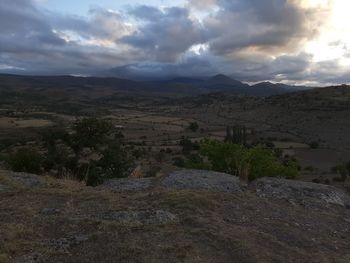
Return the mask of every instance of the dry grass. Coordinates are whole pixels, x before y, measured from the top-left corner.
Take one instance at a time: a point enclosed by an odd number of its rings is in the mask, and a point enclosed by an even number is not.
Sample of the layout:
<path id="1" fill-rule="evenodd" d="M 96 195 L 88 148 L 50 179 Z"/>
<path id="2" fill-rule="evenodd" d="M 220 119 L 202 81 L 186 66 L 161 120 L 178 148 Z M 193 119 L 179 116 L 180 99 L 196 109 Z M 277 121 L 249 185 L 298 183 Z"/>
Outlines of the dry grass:
<path id="1" fill-rule="evenodd" d="M 54 124 L 53 122 L 49 120 L 39 119 L 23 119 L 13 118 L 3 117 L 1 118 L 0 119 L 0 128 L 7 129 L 29 128 L 40 128 L 52 126 Z"/>
<path id="2" fill-rule="evenodd" d="M 30 238 L 34 233 L 33 228 L 27 225 L 20 224 L 14 223 L 10 223 L 8 224 L 3 224 L 0 229 L 0 262 L 11 262 L 12 257 L 24 250 L 22 249 L 27 246 L 28 242 L 30 242 Z"/>

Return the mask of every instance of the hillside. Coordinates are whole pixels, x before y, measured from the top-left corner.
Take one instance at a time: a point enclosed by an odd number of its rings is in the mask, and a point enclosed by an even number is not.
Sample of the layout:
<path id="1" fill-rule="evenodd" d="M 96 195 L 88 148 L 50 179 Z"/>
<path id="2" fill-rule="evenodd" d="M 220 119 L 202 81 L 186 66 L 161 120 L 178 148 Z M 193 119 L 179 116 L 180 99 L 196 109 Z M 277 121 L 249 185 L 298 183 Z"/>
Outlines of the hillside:
<path id="1" fill-rule="evenodd" d="M 180 97 L 218 92 L 240 95 L 259 96 L 269 96 L 298 90 L 297 87 L 282 85 L 267 86 L 265 85 L 261 86 L 257 85 L 251 86 L 223 75 L 219 75 L 204 79 L 175 78 L 175 79 L 156 81 L 137 81 L 115 78 L 80 77 L 66 76 L 28 76 L 8 75 L 0 74 L 0 92 L 4 92 L 8 94 L 15 92 L 29 93 L 38 92 L 42 95 L 46 94 L 48 95 L 54 91 L 64 93 L 68 96 L 83 96 L 86 92 L 89 98 L 112 95 L 118 93 L 123 93 L 136 95 L 150 95 L 173 96 Z"/>
<path id="2" fill-rule="evenodd" d="M 192 171 L 176 173 L 165 178 L 145 179 L 126 179 L 96 188 L 88 188 L 76 182 L 1 171 L 0 176 L 0 262 L 184 262 L 267 262 L 335 262 L 340 263 L 349 262 L 350 256 L 349 237 L 350 216 L 349 197 L 335 188 L 313 184 L 301 184 L 297 182 L 264 180 L 251 184 L 247 190 L 238 180 L 231 176 L 206 172 Z M 221 188 L 223 182 L 232 189 Z"/>

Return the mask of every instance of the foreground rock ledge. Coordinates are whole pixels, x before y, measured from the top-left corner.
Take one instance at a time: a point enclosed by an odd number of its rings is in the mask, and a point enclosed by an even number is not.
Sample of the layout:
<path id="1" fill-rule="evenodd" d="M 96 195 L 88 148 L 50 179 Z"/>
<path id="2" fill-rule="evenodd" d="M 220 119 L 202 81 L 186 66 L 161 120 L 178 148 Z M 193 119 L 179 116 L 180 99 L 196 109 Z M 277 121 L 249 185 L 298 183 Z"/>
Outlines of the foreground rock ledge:
<path id="1" fill-rule="evenodd" d="M 209 171 L 199 170 L 183 170 L 172 173 L 166 178 L 163 180 L 162 185 L 163 187 L 172 189 L 181 190 L 201 190 L 217 192 L 237 193 L 242 192 L 242 187 L 239 178 L 228 174 Z"/>
<path id="2" fill-rule="evenodd" d="M 350 208 L 350 198 L 348 194 L 339 189 L 332 186 L 325 185 L 305 182 L 293 180 L 289 180 L 274 178 L 262 178 L 255 181 L 251 184 L 251 188 L 254 189 L 258 196 L 263 197 L 270 197 L 278 199 L 283 199 L 287 200 L 292 203 L 296 203 L 304 205 L 312 204 L 316 203 L 321 204 L 332 204 Z"/>
<path id="3" fill-rule="evenodd" d="M 116 262 L 145 263 L 143 262 L 190 263 L 236 262 L 243 263 L 273 263 L 277 262 L 290 263 L 335 263 L 350 262 L 350 210 L 340 205 L 326 205 L 340 202 L 333 200 L 343 200 L 343 195 L 338 195 L 338 190 L 331 187 L 273 178 L 259 179 L 247 188 L 242 188 L 237 178 L 229 175 L 204 171 L 185 171 L 170 174 L 169 178 L 152 180 L 150 187 L 127 187 L 123 184 L 97 190 L 69 180 L 56 180 L 52 178 L 0 171 L 0 185 L 7 191 L 0 191 L 0 262 L 45 262 L 78 263 Z M 293 197 L 308 204 L 322 204 L 313 209 L 303 205 L 294 205 L 290 203 Z M 120 187 L 129 190 L 120 192 Z M 328 193 L 335 193 L 336 198 Z M 188 189 L 183 191 L 175 189 Z"/>

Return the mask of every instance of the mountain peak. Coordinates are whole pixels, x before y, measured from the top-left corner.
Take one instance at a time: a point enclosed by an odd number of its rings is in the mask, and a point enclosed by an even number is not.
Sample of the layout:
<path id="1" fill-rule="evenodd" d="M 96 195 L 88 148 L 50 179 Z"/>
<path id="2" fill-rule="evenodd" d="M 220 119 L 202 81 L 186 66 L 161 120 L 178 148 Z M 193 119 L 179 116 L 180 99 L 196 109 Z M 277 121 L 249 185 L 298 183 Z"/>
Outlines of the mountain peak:
<path id="1" fill-rule="evenodd" d="M 228 81 L 228 80 L 232 81 L 233 79 L 223 74 L 218 74 L 210 78 L 210 80 L 218 80 L 216 81 L 220 80 L 223 80 Z"/>
<path id="2" fill-rule="evenodd" d="M 241 85 L 243 84 L 239 81 L 233 79 L 227 76 L 222 74 L 217 74 L 219 75 L 216 75 L 211 78 L 210 78 L 208 82 L 212 84 L 235 85 Z"/>

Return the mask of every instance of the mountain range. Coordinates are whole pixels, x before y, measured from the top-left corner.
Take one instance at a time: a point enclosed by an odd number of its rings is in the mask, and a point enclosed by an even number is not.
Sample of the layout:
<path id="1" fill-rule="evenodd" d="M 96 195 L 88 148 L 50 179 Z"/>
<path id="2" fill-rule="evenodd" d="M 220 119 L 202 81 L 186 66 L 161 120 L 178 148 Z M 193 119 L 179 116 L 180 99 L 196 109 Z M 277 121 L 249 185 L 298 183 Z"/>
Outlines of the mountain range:
<path id="1" fill-rule="evenodd" d="M 160 94 L 164 95 L 169 94 L 175 94 L 179 96 L 185 96 L 212 93 L 225 93 L 234 95 L 253 96 L 268 96 L 282 94 L 301 90 L 310 89 L 309 87 L 293 86 L 278 83 L 276 84 L 269 82 L 263 82 L 253 85 L 249 85 L 224 75 L 218 75 L 207 78 L 191 78 L 179 77 L 167 80 L 141 81 L 137 81 L 126 79 L 107 77 L 88 77 L 66 76 L 28 76 L 0 74 L 0 90 L 11 91 L 12 88 L 23 90 L 33 89 L 37 90 L 49 88 L 65 90 L 70 89 L 78 89 L 82 91 L 89 89 L 104 91 L 117 91 L 129 93 L 143 93 Z"/>

